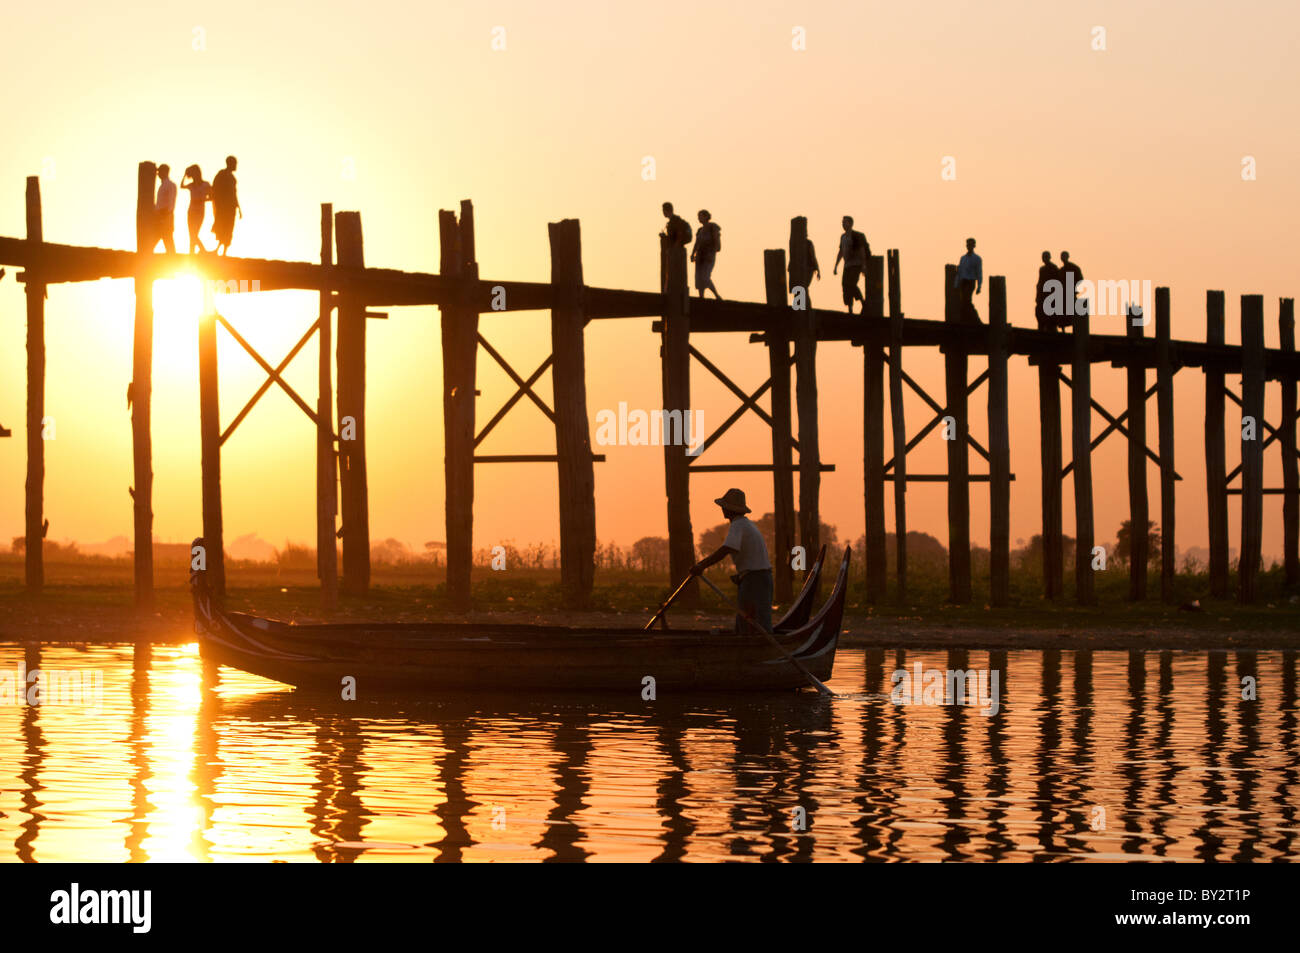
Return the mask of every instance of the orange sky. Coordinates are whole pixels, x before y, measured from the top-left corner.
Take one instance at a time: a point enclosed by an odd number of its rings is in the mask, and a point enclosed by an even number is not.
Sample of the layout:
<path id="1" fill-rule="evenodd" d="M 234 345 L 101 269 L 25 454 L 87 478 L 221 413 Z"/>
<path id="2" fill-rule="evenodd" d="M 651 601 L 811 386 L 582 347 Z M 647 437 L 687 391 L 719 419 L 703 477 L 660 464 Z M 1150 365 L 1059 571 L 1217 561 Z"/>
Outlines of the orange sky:
<path id="1" fill-rule="evenodd" d="M 1278 4 L 1145 3 L 916 3 L 877 8 L 851 3 L 465 4 L 321 3 L 289 9 L 238 0 L 194 14 L 172 4 L 139 2 L 129 14 L 65 2 L 8 10 L 0 57 L 11 90 L 0 167 L 0 235 L 23 235 L 23 176 L 41 173 L 47 239 L 130 248 L 138 160 L 201 165 L 209 179 L 226 153 L 238 154 L 241 204 L 235 254 L 312 260 L 318 255 L 318 203 L 362 211 L 368 264 L 432 271 L 438 266 L 436 210 L 473 198 L 482 275 L 544 281 L 549 274 L 546 222 L 580 217 L 588 283 L 651 290 L 658 281 L 659 202 L 712 210 L 725 238 L 714 279 L 726 297 L 762 299 L 762 248 L 785 246 L 791 215 L 806 214 L 825 269 L 813 302 L 836 307 L 839 283 L 830 273 L 841 214 L 854 214 L 877 254 L 901 248 L 905 312 L 940 316 L 942 269 L 975 234 L 987 273 L 1007 275 L 1012 324 L 1032 325 L 1032 284 L 1040 250 L 1068 248 L 1090 278 L 1146 279 L 1172 287 L 1174 337 L 1203 339 L 1205 289 L 1228 292 L 1228 341 L 1237 341 L 1240 293 L 1265 294 L 1267 345 L 1277 346 L 1277 297 L 1294 294 L 1300 145 L 1292 70 L 1300 12 Z M 94 541 L 131 533 L 131 443 L 125 392 L 130 373 L 132 306 L 129 282 L 52 287 L 47 310 L 48 406 L 57 434 L 46 450 L 49 538 Z M 369 324 L 371 536 L 411 543 L 444 538 L 438 312 L 420 307 Z M 254 531 L 273 543 L 314 538 L 313 428 L 289 398 L 273 390 L 224 448 L 226 539 Z M 189 295 L 160 292 L 155 368 L 155 530 L 162 540 L 189 540 L 199 525 L 196 341 Z M 823 457 L 838 469 L 823 478 L 823 515 L 850 539 L 862 532 L 861 352 L 824 344 L 819 355 Z M 554 467 L 537 464 L 477 468 L 476 544 L 557 539 Z M 589 410 L 660 403 L 656 338 L 643 320 L 596 322 L 587 331 Z M 613 446 L 596 472 L 598 536 L 625 541 L 666 532 L 660 449 Z M 0 420 L 15 436 L 0 444 L 0 540 L 22 533 L 24 379 L 23 296 L 11 273 L 0 285 Z M 1179 544 L 1205 545 L 1202 380 L 1190 370 L 1176 377 Z M 1012 363 L 1013 542 L 1038 530 L 1037 403 L 1032 369 Z M 284 293 L 223 307 L 274 364 L 313 320 L 315 295 Z M 550 349 L 546 314 L 485 315 L 482 331 L 526 376 Z M 1123 442 L 1114 434 L 1094 457 L 1098 541 L 1110 541 L 1127 508 Z M 550 452 L 554 442 L 539 411 L 522 403 L 483 445 L 483 453 Z M 694 343 L 750 390 L 766 379 L 766 353 L 734 335 L 697 337 Z M 222 332 L 221 415 L 228 422 L 261 382 L 260 370 Z M 763 423 L 751 416 L 708 452 L 706 462 L 762 462 L 770 447 Z M 912 488 L 908 526 L 946 538 L 943 486 Z M 731 413 L 735 400 L 697 367 L 693 390 L 709 431 Z M 480 426 L 514 388 L 486 355 L 481 356 Z M 712 503 L 730 477 L 693 477 L 696 532 L 718 520 Z M 1116 413 L 1124 408 L 1122 372 L 1097 364 L 1093 393 Z M 940 357 L 916 349 L 907 369 L 941 396 Z M 908 460 L 914 471 L 941 472 L 944 449 L 937 431 Z M 314 402 L 314 343 L 291 366 L 287 379 Z M 1280 497 L 1266 497 L 1264 552 L 1280 553 Z M 770 508 L 770 476 L 737 477 L 758 511 Z M 973 539 L 987 543 L 987 498 L 973 488 Z M 910 433 L 929 418 L 920 401 L 907 401 Z M 1276 444 L 1266 452 L 1266 486 L 1279 484 Z M 1245 155 L 1257 159 L 1258 181 L 1242 181 Z M 641 179 L 645 155 L 656 158 L 656 181 Z M 956 181 L 940 178 L 944 156 L 956 160 Z M 1117 319 L 1095 319 L 1094 332 L 1118 332 Z M 1095 26 L 1105 27 L 1106 51 L 1092 50 Z M 495 26 L 505 27 L 505 51 L 491 49 Z M 806 50 L 791 49 L 794 28 L 806 31 Z"/>

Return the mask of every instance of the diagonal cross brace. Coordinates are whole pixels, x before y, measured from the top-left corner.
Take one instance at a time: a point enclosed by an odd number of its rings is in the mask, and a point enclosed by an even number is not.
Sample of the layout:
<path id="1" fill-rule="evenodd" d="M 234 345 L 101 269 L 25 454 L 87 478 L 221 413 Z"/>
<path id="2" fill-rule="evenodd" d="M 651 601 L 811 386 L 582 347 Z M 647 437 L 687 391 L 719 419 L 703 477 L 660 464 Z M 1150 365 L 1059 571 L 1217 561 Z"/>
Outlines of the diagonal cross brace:
<path id="1" fill-rule="evenodd" d="M 535 392 L 532 387 L 553 361 L 553 355 L 548 356 L 541 366 L 526 380 L 520 377 L 500 353 L 496 351 L 480 332 L 477 336 L 478 343 L 499 364 L 516 385 L 517 391 L 485 427 L 475 439 L 474 443 L 476 447 L 487 434 L 514 404 L 523 396 L 528 396 L 554 425 L 556 421 L 554 412 Z"/>
<path id="2" fill-rule="evenodd" d="M 716 377 L 743 402 L 741 406 L 734 412 L 703 442 L 692 457 L 697 458 L 722 436 L 724 432 L 744 414 L 746 410 L 753 410 L 770 428 L 775 426 L 772 417 L 755 402 L 772 386 L 771 376 L 756 390 L 751 394 L 747 394 L 692 345 L 688 345 L 689 353 Z M 791 445 L 794 450 L 799 450 L 798 441 L 791 436 Z M 794 366 L 795 360 L 792 356 L 789 360 L 789 366 Z"/>
<path id="3" fill-rule="evenodd" d="M 900 369 L 900 377 L 936 414 L 905 446 L 904 454 L 908 453 L 918 445 L 933 429 L 939 425 L 947 414 L 947 408 L 941 406 L 935 401 L 904 371 Z M 988 462 L 990 457 L 986 449 L 968 432 L 966 436 L 967 443 Z M 986 370 L 967 386 L 967 395 L 973 394 L 988 378 L 990 372 Z M 887 475 L 893 468 L 896 458 L 891 458 L 884 465 L 882 472 Z M 884 356 L 885 363 L 889 363 L 889 356 Z"/>
<path id="4" fill-rule="evenodd" d="M 1130 432 L 1122 423 L 1130 416 L 1127 409 L 1117 418 L 1113 416 L 1096 400 L 1090 398 L 1090 406 L 1109 423 L 1107 428 L 1090 442 L 1089 452 L 1096 448 L 1110 433 L 1117 431 L 1128 439 L 1132 439 Z M 1160 457 L 1147 446 L 1143 447 L 1145 454 L 1156 466 L 1161 466 Z M 1158 384 L 1154 383 L 1144 392 L 1144 404 L 1158 390 Z M 1068 387 L 1072 387 L 1071 379 L 1058 369 L 1058 376 Z M 1073 460 L 1060 471 L 1062 479 L 1073 469 Z M 1183 479 L 1175 470 L 1175 480 Z M 1170 377 L 1176 374 L 1179 368 L 1174 368 Z"/>
<path id="5" fill-rule="evenodd" d="M 1261 419 L 1260 424 L 1268 432 L 1269 436 L 1263 443 L 1261 447 L 1261 452 L 1280 437 L 1280 430 L 1290 426 L 1295 426 L 1296 419 L 1300 419 L 1300 412 L 1290 421 L 1282 421 L 1277 429 L 1268 424 L 1266 420 Z M 1244 411 L 1244 406 L 1241 399 L 1232 391 L 1224 386 L 1224 393 Z M 1225 478 L 1225 485 L 1232 482 L 1242 471 L 1242 465 L 1238 464 Z M 1300 451 L 1297 451 L 1297 458 L 1300 459 Z"/>
<path id="6" fill-rule="evenodd" d="M 274 383 L 278 384 L 298 405 L 314 423 L 318 422 L 317 414 L 306 403 L 283 379 L 282 374 L 292 360 L 320 326 L 320 318 L 316 320 L 284 358 L 276 368 L 272 368 L 251 345 L 241 336 L 224 316 L 217 312 L 214 317 L 240 345 L 248 352 L 267 374 L 267 378 L 221 435 L 219 445 L 224 444 L 236 428 L 249 413 L 260 398 Z"/>

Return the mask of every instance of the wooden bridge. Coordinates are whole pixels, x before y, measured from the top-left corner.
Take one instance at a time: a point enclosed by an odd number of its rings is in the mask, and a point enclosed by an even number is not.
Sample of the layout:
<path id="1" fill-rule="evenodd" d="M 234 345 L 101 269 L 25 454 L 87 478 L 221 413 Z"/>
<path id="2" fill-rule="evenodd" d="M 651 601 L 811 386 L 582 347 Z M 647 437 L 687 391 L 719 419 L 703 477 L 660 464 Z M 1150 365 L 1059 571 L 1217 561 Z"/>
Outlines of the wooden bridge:
<path id="1" fill-rule="evenodd" d="M 1147 318 L 1129 320 L 1124 335 L 1093 335 L 1085 314 L 1069 334 L 1008 326 L 1004 277 L 989 278 L 989 325 L 962 322 L 954 285 L 955 265 L 946 266 L 944 319 L 903 318 L 898 251 L 869 260 L 865 315 L 791 306 L 789 290 L 809 286 L 805 218 L 792 219 L 789 250 L 764 251 L 765 303 L 690 299 L 685 248 L 661 248 L 661 292 L 593 288 L 583 281 L 579 222 L 571 219 L 550 224 L 551 282 L 492 281 L 478 276 L 472 203 L 439 214 L 441 250 L 438 274 L 366 267 L 360 214 L 321 207 L 319 263 L 152 253 L 154 164 L 139 164 L 136 252 L 44 242 L 39 180 L 27 179 L 25 238 L 0 237 L 0 265 L 18 266 L 27 291 L 27 404 L 26 585 L 34 593 L 43 587 L 45 302 L 49 285 L 117 277 L 135 282 L 132 406 L 136 601 L 145 606 L 153 601 L 151 412 L 153 281 L 183 273 L 229 284 L 231 290 L 305 290 L 319 293 L 319 317 L 282 361 L 272 367 L 214 307 L 199 323 L 199 373 L 203 517 L 209 576 L 224 593 L 220 448 L 266 390 L 279 385 L 317 426 L 317 549 L 323 601 L 368 590 L 370 571 L 365 411 L 365 328 L 374 308 L 433 305 L 441 310 L 448 592 L 454 606 L 469 605 L 475 464 L 553 462 L 558 468 L 562 583 L 567 603 L 581 606 L 592 591 L 595 547 L 594 464 L 586 399 L 584 329 L 590 319 L 659 317 L 664 409 L 688 411 L 692 357 L 722 382 L 742 403 L 704 442 L 704 450 L 749 410 L 771 427 L 771 464 L 701 464 L 683 442 L 664 445 L 671 577 L 679 581 L 696 558 L 689 506 L 689 476 L 694 472 L 769 471 L 774 476 L 776 597 L 788 600 L 795 580 L 789 556 L 796 543 L 815 553 L 819 543 L 820 453 L 815 362 L 817 343 L 839 341 L 863 348 L 865 575 L 870 600 L 887 597 L 885 484 L 893 483 L 897 598 L 907 599 L 906 490 L 908 482 L 947 483 L 951 598 L 959 603 L 971 601 L 970 484 L 988 483 L 990 496 L 990 603 L 1007 604 L 1010 570 L 1010 469 L 1007 368 L 1010 355 L 1025 356 L 1039 371 L 1044 595 L 1057 599 L 1064 593 L 1063 479 L 1072 475 L 1076 528 L 1076 599 L 1094 602 L 1092 450 L 1114 431 L 1127 438 L 1131 526 L 1148 526 L 1147 460 L 1159 466 L 1162 598 L 1171 599 L 1175 565 L 1174 374 L 1189 367 L 1206 375 L 1205 451 L 1212 593 L 1229 594 L 1227 496 L 1242 495 L 1238 598 L 1254 602 L 1262 559 L 1263 495 L 1282 494 L 1286 580 L 1300 582 L 1297 468 L 1297 377 L 1293 298 L 1279 301 L 1280 348 L 1264 348 L 1264 300 L 1259 294 L 1241 296 L 1241 345 L 1225 345 L 1225 296 L 1220 290 L 1206 293 L 1206 341 L 1172 341 L 1169 289 L 1156 288 L 1153 338 L 1144 335 Z M 553 354 L 525 378 L 478 331 L 479 313 L 549 309 Z M 479 455 L 475 448 L 512 407 L 525 397 L 539 406 L 556 427 L 556 454 Z M 220 323 L 268 374 L 264 385 L 224 430 L 220 427 L 216 334 Z M 691 344 L 691 334 L 741 332 L 768 348 L 770 377 L 758 390 L 748 394 Z M 518 390 L 476 433 L 476 359 L 480 346 L 507 371 Z M 938 347 L 946 362 L 943 400 L 936 399 L 903 369 L 906 347 Z M 319 335 L 318 391 L 314 407 L 287 384 L 281 373 L 313 334 Z M 908 473 L 907 453 L 950 417 L 946 473 Z M 1115 416 L 1090 396 L 1093 363 L 1125 368 L 1128 406 Z M 1255 439 L 1242 439 L 1239 465 L 1228 472 L 1224 434 L 1228 398 L 1257 422 Z M 1133 533 L 1129 596 L 1146 597 L 1147 536 Z M 934 415 L 909 439 L 902 407 L 904 386 L 921 396 Z M 986 388 L 989 447 L 969 435 L 971 396 Z M 1276 440 L 1281 450 L 1281 487 L 1264 488 L 1264 449 Z M 1071 392 L 1071 460 L 1064 466 L 1061 421 L 1061 384 Z M 1265 386 L 1279 383 L 1282 413 L 1275 427 L 1264 420 Z M 1145 406 L 1154 394 L 1159 414 L 1156 450 L 1147 446 Z M 531 389 L 552 368 L 553 408 Z M 889 392 L 892 457 L 886 460 L 884 393 Z M 969 379 L 970 356 L 987 357 L 987 370 Z M 987 463 L 987 473 L 970 473 L 971 450 Z M 799 472 L 799 526 L 795 526 L 794 473 Z M 1241 376 L 1240 394 L 1227 387 L 1227 376 Z M 1108 425 L 1092 437 L 1094 412 Z M 757 402 L 770 389 L 770 413 Z M 335 553 L 342 537 L 342 580 Z"/>

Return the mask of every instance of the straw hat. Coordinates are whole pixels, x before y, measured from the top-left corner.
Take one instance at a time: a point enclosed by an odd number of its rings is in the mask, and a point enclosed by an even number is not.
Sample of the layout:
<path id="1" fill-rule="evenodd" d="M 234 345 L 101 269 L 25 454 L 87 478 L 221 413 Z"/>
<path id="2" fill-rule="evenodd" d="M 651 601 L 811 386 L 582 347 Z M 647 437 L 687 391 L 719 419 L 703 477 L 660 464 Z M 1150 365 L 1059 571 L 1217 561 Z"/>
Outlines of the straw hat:
<path id="1" fill-rule="evenodd" d="M 737 488 L 731 488 L 721 497 L 716 499 L 714 502 L 725 509 L 746 513 L 752 512 L 746 504 L 744 492 Z"/>

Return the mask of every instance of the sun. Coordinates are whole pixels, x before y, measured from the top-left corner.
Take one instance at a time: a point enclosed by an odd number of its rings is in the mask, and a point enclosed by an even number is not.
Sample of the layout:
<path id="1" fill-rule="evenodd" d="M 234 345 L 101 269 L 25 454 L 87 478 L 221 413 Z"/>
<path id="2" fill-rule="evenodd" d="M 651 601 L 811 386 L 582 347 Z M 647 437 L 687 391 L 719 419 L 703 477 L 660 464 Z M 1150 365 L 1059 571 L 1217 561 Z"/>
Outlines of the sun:
<path id="1" fill-rule="evenodd" d="M 191 274 L 155 281 L 153 289 L 154 319 L 154 360 L 159 372 L 170 375 L 191 376 L 197 375 L 197 332 L 199 320 L 204 311 L 204 288 L 202 280 L 196 275 Z"/>

